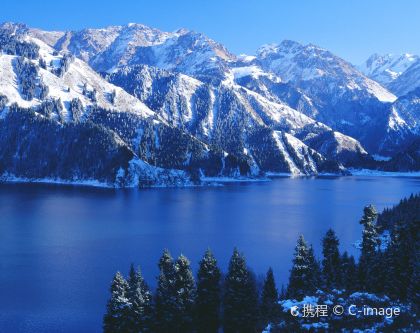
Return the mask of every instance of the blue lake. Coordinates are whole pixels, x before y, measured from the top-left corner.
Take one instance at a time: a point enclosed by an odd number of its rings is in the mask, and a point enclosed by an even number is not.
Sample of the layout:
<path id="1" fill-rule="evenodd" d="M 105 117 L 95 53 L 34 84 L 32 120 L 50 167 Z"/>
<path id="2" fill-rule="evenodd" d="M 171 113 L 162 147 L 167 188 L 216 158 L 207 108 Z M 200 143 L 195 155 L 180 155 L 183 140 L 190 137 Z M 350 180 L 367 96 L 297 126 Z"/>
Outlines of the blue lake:
<path id="1" fill-rule="evenodd" d="M 286 282 L 297 237 L 302 233 L 320 255 L 321 238 L 328 228 L 333 228 L 339 236 L 341 249 L 356 255 L 358 251 L 352 245 L 360 236 L 361 228 L 358 222 L 365 204 L 372 203 L 380 210 L 396 203 L 403 197 L 420 190 L 420 179 L 385 177 L 343 177 L 339 178 L 280 178 L 269 182 L 237 183 L 219 187 L 133 190 L 115 190 L 35 184 L 0 184 L 0 332 L 100 332 L 110 282 L 116 270 L 126 272 L 131 262 L 140 265 L 149 284 L 154 285 L 157 272 L 157 262 L 163 249 L 168 248 L 175 257 L 182 253 L 191 259 L 194 271 L 201 256 L 208 246 L 212 249 L 224 271 L 233 249 L 236 245 L 244 254 L 257 275 L 265 273 L 268 267 L 272 266 L 279 284 Z"/>

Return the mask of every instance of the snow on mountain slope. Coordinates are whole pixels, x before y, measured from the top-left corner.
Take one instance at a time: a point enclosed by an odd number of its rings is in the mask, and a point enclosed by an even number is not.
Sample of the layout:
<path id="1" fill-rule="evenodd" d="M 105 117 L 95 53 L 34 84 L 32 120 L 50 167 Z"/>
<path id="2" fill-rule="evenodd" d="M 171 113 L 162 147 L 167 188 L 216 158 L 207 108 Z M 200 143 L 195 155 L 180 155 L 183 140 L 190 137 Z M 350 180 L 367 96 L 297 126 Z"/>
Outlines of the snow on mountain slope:
<path id="1" fill-rule="evenodd" d="M 286 40 L 279 44 L 272 44 L 261 47 L 257 52 L 257 57 L 261 63 L 262 67 L 279 75 L 286 82 L 290 81 L 299 86 L 306 86 L 309 91 L 329 92 L 339 96 L 349 91 L 358 92 L 365 92 L 383 102 L 391 102 L 395 100 L 395 96 L 377 83 L 364 76 L 349 63 L 338 57 L 326 50 L 312 44 L 304 45 L 288 40 Z M 328 78 L 328 84 L 323 86 L 319 85 L 310 90 L 308 86 L 318 82 L 322 83 L 324 78 Z"/>
<path id="2" fill-rule="evenodd" d="M 29 35 L 43 42 L 52 47 L 53 46 L 65 35 L 65 32 L 61 31 L 47 31 L 39 29 L 33 28 L 28 28 L 28 31 Z"/>
<path id="3" fill-rule="evenodd" d="M 390 111 L 387 121 L 387 125 L 388 131 L 384 137 L 380 142 L 383 151 L 383 155 L 388 156 L 392 156 L 403 151 L 415 140 L 420 136 L 420 88 L 418 88 L 403 96 L 402 96 L 389 107 Z"/>
<path id="4" fill-rule="evenodd" d="M 364 122 L 368 119 L 372 120 L 383 116 L 382 110 L 377 113 L 375 109 L 381 109 L 381 103 L 395 100 L 395 96 L 375 82 L 367 78 L 345 61 L 318 47 L 311 45 L 304 46 L 295 42 L 285 41 L 279 45 L 272 45 L 261 48 L 256 57 L 245 56 L 235 57 L 222 45 L 199 33 L 183 30 L 172 33 L 166 33 L 141 25 L 132 24 L 124 27 L 99 29 L 88 29 L 72 34 L 71 42 L 80 48 L 76 50 L 67 48 L 78 57 L 82 49 L 90 54 L 92 47 L 79 42 L 79 40 L 93 40 L 102 47 L 95 49 L 89 57 L 90 64 L 98 71 L 115 71 L 118 66 L 143 64 L 186 74 L 203 82 L 211 83 L 217 87 L 222 81 L 231 81 L 246 86 L 246 81 L 252 78 L 255 89 L 250 88 L 277 103 L 285 102 L 307 115 L 327 124 L 337 130 L 355 137 L 360 140 L 369 136 L 366 132 L 378 131 L 378 129 L 363 130 Z M 111 42 L 105 41 L 99 32 L 110 30 Z M 375 152 L 377 147 L 369 138 L 362 142 Z M 286 83 L 290 82 L 293 86 L 279 86 L 280 78 Z M 59 43 L 54 47 L 64 49 Z"/>
<path id="5" fill-rule="evenodd" d="M 72 32 L 43 32 L 36 29 L 26 29 L 30 36 L 36 36 L 55 48 L 72 54 L 87 61 L 97 71 L 110 78 L 111 82 L 138 98 L 167 123 L 208 144 L 213 144 L 239 158 L 245 158 L 245 150 L 249 153 L 248 157 L 263 166 L 263 158 L 256 150 L 256 144 L 264 146 L 265 142 L 256 140 L 255 133 L 264 133 L 273 151 L 273 137 L 268 131 L 279 131 L 293 136 L 327 158 L 346 163 L 357 163 L 365 158 L 367 153 L 392 154 L 400 148 L 390 142 L 404 143 L 410 131 L 407 120 L 397 108 L 391 108 L 391 103 L 397 98 L 378 83 L 368 78 L 347 62 L 328 51 L 313 45 L 303 45 L 290 41 L 285 41 L 278 45 L 268 45 L 261 48 L 255 56 L 233 55 L 222 45 L 202 34 L 186 30 L 180 30 L 169 33 L 138 24 L 98 29 L 88 29 Z M 113 93 L 104 88 L 96 102 L 109 109 L 115 101 Z M 83 93 L 83 103 L 93 103 L 91 94 L 94 87 L 71 88 L 68 93 Z M 47 63 L 47 70 L 52 73 L 63 59 L 59 53 L 51 66 Z M 271 160 L 264 165 L 270 169 L 285 154 L 273 154 Z M 25 30 L 22 26 L 16 26 L 11 29 Z M 284 164 L 275 167 L 288 169 Z M 51 92 L 58 96 L 62 93 Z"/>
<path id="6" fill-rule="evenodd" d="M 143 64 L 185 74 L 212 85 L 218 89 L 221 82 L 232 86 L 241 85 L 254 91 L 273 102 L 282 105 L 286 103 L 303 113 L 324 123 L 338 131 L 354 137 L 359 140 L 373 152 L 379 152 L 378 137 L 385 135 L 387 128 L 379 120 L 388 117 L 386 104 L 394 101 L 396 97 L 376 82 L 366 77 L 347 62 L 327 51 L 313 45 L 303 46 L 294 42 L 286 41 L 279 45 L 262 48 L 256 58 L 247 56 L 235 57 L 222 46 L 203 35 L 191 32 L 184 32 L 183 34 L 167 39 L 162 43 L 138 47 L 132 58 L 127 62 L 129 66 Z"/>
<path id="7" fill-rule="evenodd" d="M 405 95 L 414 90 L 420 87 L 420 59 L 416 60 L 407 70 L 402 73 L 399 77 L 389 84 L 389 89 L 394 92 L 397 96 L 401 96 Z"/>
<path id="8" fill-rule="evenodd" d="M 128 59 L 132 56 L 138 46 L 148 46 L 161 43 L 168 38 L 178 35 L 178 33 L 168 33 L 140 24 L 131 23 L 124 26 L 111 26 L 99 29 L 84 29 L 77 31 L 73 31 L 61 32 L 60 38 L 51 38 L 51 34 L 40 33 L 39 29 L 30 29 L 29 34 L 42 40 L 55 49 L 69 52 L 94 66 L 94 68 L 100 71 L 105 71 L 119 64 L 125 64 Z"/>
<path id="9" fill-rule="evenodd" d="M 397 114 L 401 122 L 410 128 L 414 134 L 420 135 L 420 87 L 406 95 L 402 96 L 393 104 L 393 108 Z"/>
<path id="10" fill-rule="evenodd" d="M 210 39 L 203 34 L 190 31 L 183 31 L 183 33 L 170 38 L 159 44 L 137 48 L 136 52 L 132 58 L 128 63 L 129 65 L 144 64 L 167 70 L 183 73 L 207 82 L 223 80 L 226 77 L 227 63 L 236 59 L 224 46 Z"/>
<path id="11" fill-rule="evenodd" d="M 154 115 L 154 112 L 147 107 L 136 98 L 130 95 L 122 89 L 109 83 L 94 71 L 85 63 L 78 59 L 72 60 L 65 71 L 62 76 L 57 76 L 53 71 L 61 67 L 60 62 L 64 56 L 63 54 L 56 54 L 51 48 L 41 41 L 34 38 L 27 38 L 27 42 L 32 42 L 39 46 L 39 59 L 33 60 L 28 60 L 37 67 L 41 58 L 45 63 L 45 68 L 38 67 L 38 79 L 42 81 L 48 88 L 48 98 L 60 99 L 64 106 L 68 109 L 70 102 L 75 99 L 79 99 L 84 107 L 95 105 L 106 109 L 117 110 L 136 113 L 146 117 Z M 10 102 L 16 102 L 19 106 L 28 107 L 39 105 L 43 102 L 38 98 L 27 100 L 23 98 L 16 71 L 15 64 L 17 56 L 11 55 L 0 55 L 0 67 L 3 74 L 0 83 L 0 93 L 6 96 Z M 93 101 L 89 98 L 84 90 L 96 93 Z M 111 101 L 111 95 L 115 94 Z"/>
<path id="12" fill-rule="evenodd" d="M 173 185 L 187 183 L 193 178 L 195 183 L 200 182 L 200 176 L 249 176 L 259 172 L 244 154 L 231 155 L 217 147 L 210 147 L 191 135 L 169 125 L 138 99 L 120 88 L 108 82 L 94 71 L 83 61 L 53 50 L 43 42 L 25 34 L 8 36 L 10 41 L 0 46 L 10 54 L 0 54 L 0 68 L 2 75 L 0 82 L 0 126 L 7 129 L 0 138 L 1 144 L 2 171 L 14 177 L 25 179 L 54 179 L 73 182 L 97 180 L 119 186 L 130 186 L 132 177 L 141 179 L 139 186 L 150 185 Z M 13 53 L 20 52 L 29 56 L 19 56 Z M 49 145 L 43 145 L 39 141 L 47 141 Z M 132 170 L 138 173 L 133 177 Z M 17 50 L 14 45 L 21 45 Z"/>
<path id="13" fill-rule="evenodd" d="M 90 65 L 95 69 L 102 72 L 108 71 L 117 66 L 127 64 L 135 54 L 138 48 L 162 44 L 168 39 L 179 36 L 179 33 L 168 33 L 139 24 L 133 24 L 121 27 L 113 27 L 106 29 L 119 29 L 116 33 L 113 41 L 94 54 L 89 61 Z"/>
<path id="14" fill-rule="evenodd" d="M 235 80 L 238 79 L 248 76 L 250 76 L 254 78 L 258 78 L 263 75 L 267 75 L 260 67 L 253 65 L 249 66 L 237 67 L 232 67 L 232 72 Z"/>
<path id="15" fill-rule="evenodd" d="M 76 56 L 86 61 L 96 70 L 100 72 L 110 72 L 116 67 L 131 64 L 143 64 L 184 73 L 196 77 L 206 78 L 210 80 L 214 77 L 220 80 L 224 78 L 224 73 L 226 66 L 226 62 L 236 59 L 224 46 L 210 39 L 203 34 L 183 29 L 173 32 L 165 32 L 142 25 L 133 23 L 125 26 L 113 26 L 101 29 L 85 29 L 80 31 L 64 33 L 62 37 L 56 41 L 47 34 L 43 35 L 36 30 L 30 30 L 30 33 L 35 35 L 59 50 L 69 51 Z"/>
<path id="16" fill-rule="evenodd" d="M 264 70 L 272 72 L 280 76 L 283 82 L 291 83 L 298 91 L 304 92 L 305 98 L 299 101 L 311 100 L 309 105 L 306 101 L 300 111 L 326 124 L 335 130 L 355 138 L 359 141 L 373 153 L 380 150 L 378 142 L 386 135 L 387 127 L 383 120 L 389 116 L 389 103 L 396 101 L 396 96 L 376 82 L 368 78 L 349 63 L 326 50 L 311 44 L 303 45 L 293 41 L 286 40 L 279 44 L 264 45 L 257 52 L 257 58 L 252 62 L 260 65 Z"/>
<path id="17" fill-rule="evenodd" d="M 411 54 L 406 53 L 401 55 L 397 54 L 386 54 L 384 55 L 374 54 L 367 59 L 367 61 L 358 67 L 360 71 L 370 78 L 378 82 L 386 87 L 395 80 L 402 74 L 415 62 L 419 59 L 419 57 Z"/>
<path id="18" fill-rule="evenodd" d="M 202 140 L 211 144 L 221 145 L 224 149 L 240 151 L 245 149 L 249 152 L 249 144 L 256 128 L 270 128 L 288 133 L 304 140 L 314 139 L 323 133 L 333 131 L 327 126 L 319 123 L 281 102 L 274 102 L 248 89 L 229 81 L 221 83 L 217 88 L 182 74 L 173 73 L 148 66 L 127 66 L 116 71 L 108 77 L 111 82 L 122 87 L 140 99 L 147 105 L 154 110 L 164 119 L 174 126 L 185 129 Z M 363 149 L 357 150 L 349 145 L 342 150 L 353 151 L 361 156 L 367 154 Z M 230 133 L 236 133 L 236 137 L 229 137 Z M 265 136 L 272 134 L 263 131 Z M 267 139 L 272 141 L 272 136 Z"/>

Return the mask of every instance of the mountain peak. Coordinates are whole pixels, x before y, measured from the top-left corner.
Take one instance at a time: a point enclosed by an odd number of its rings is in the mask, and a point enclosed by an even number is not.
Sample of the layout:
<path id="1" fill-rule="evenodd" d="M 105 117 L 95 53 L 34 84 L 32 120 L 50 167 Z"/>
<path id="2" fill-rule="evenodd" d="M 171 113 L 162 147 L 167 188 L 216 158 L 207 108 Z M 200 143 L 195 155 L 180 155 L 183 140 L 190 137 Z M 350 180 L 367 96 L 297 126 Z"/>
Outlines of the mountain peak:
<path id="1" fill-rule="evenodd" d="M 180 28 L 175 31 L 173 32 L 178 35 L 182 35 L 186 34 L 190 32 L 190 30 L 186 28 Z"/>
<path id="2" fill-rule="evenodd" d="M 292 49 L 292 48 L 301 47 L 304 45 L 298 42 L 293 40 L 286 39 L 282 41 L 279 46 L 283 48 Z"/>
<path id="3" fill-rule="evenodd" d="M 302 47 L 303 45 L 298 42 L 291 40 L 286 39 L 279 43 L 281 44 L 275 43 L 271 43 L 262 45 L 257 51 L 257 55 L 260 57 L 265 57 L 271 54 L 278 53 L 280 49 L 281 50 L 290 50 Z"/>

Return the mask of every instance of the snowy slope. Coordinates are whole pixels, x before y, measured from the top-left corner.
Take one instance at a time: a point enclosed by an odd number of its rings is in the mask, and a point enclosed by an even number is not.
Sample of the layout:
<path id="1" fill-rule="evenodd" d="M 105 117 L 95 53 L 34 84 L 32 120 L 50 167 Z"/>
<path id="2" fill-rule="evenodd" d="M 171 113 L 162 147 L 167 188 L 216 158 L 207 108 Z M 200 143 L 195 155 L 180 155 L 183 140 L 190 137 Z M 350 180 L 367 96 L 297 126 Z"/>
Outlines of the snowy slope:
<path id="1" fill-rule="evenodd" d="M 404 54 L 386 54 L 384 55 L 374 54 L 367 59 L 366 62 L 359 66 L 360 71 L 370 78 L 374 80 L 387 87 L 402 74 L 413 64 L 420 58 L 416 55 L 406 53 Z"/>
<path id="2" fill-rule="evenodd" d="M 317 120 L 326 124 L 336 130 L 357 139 L 373 153 L 379 150 L 377 142 L 380 137 L 385 135 L 387 128 L 382 119 L 388 117 L 387 104 L 396 100 L 396 96 L 376 82 L 368 78 L 349 63 L 328 51 L 313 44 L 303 45 L 297 42 L 286 40 L 279 44 L 265 45 L 257 51 L 257 56 L 253 63 L 258 64 L 266 71 L 270 71 L 280 76 L 283 82 L 289 83 L 302 92 L 310 102 L 310 107 L 307 102 L 305 106 L 301 111 Z"/>
<path id="3" fill-rule="evenodd" d="M 352 65 L 328 51 L 312 44 L 304 45 L 294 41 L 286 40 L 279 44 L 271 44 L 262 46 L 257 52 L 257 57 L 263 67 L 279 75 L 283 81 L 289 82 L 290 81 L 298 85 L 304 85 L 309 82 L 313 84 L 321 83 L 325 77 L 328 79 L 328 85 L 324 86 L 319 85 L 313 88 L 321 91 L 318 92 L 328 92 L 338 96 L 350 91 L 355 93 L 361 92 L 372 96 L 383 102 L 391 102 L 395 100 L 395 96 L 377 83 L 366 77 L 356 69 Z M 309 90 L 315 92 L 317 90 Z"/>
<path id="4" fill-rule="evenodd" d="M 85 108 L 94 105 L 107 109 L 131 112 L 147 117 L 154 115 L 152 111 L 137 99 L 130 95 L 122 89 L 109 83 L 82 61 L 78 59 L 74 59 L 67 70 L 61 78 L 52 72 L 63 57 L 63 54 L 54 55 L 54 50 L 40 40 L 33 38 L 27 38 L 27 41 L 35 43 L 40 47 L 39 52 L 39 57 L 45 61 L 47 65 L 46 69 L 38 68 L 39 79 L 49 88 L 48 98 L 60 99 L 64 106 L 68 108 L 70 101 L 77 98 L 80 100 Z M 11 55 L 0 55 L 0 69 L 3 74 L 0 83 L 0 93 L 6 96 L 10 103 L 15 102 L 20 106 L 25 107 L 30 107 L 38 105 L 43 102 L 36 98 L 29 101 L 23 98 L 14 66 L 17 56 Z M 92 102 L 88 97 L 83 94 L 83 88 L 85 84 L 89 91 L 96 90 L 96 101 Z M 109 96 L 115 91 L 115 98 L 114 103 L 111 103 Z M 39 58 L 35 60 L 29 60 L 37 66 L 39 62 Z"/>
<path id="5" fill-rule="evenodd" d="M 39 69 L 41 81 L 52 87 L 49 96 L 61 99 L 65 104 L 77 97 L 87 106 L 97 106 L 111 110 L 138 113 L 140 118 L 155 117 L 172 128 L 180 130 L 205 145 L 212 145 L 246 162 L 248 168 L 258 167 L 261 171 L 276 169 L 290 171 L 285 152 L 278 148 L 273 131 L 292 136 L 327 159 L 348 165 L 365 162 L 368 154 L 393 155 L 414 132 L 402 107 L 393 107 L 396 97 L 377 82 L 369 78 L 347 62 L 328 51 L 312 44 L 304 45 L 291 41 L 262 46 L 254 56 L 232 54 L 221 44 L 200 33 L 183 29 L 173 32 L 165 32 L 139 24 L 133 24 L 65 32 L 49 32 L 17 26 L 12 29 L 24 31 L 37 40 L 42 39 L 41 54 L 47 44 L 62 53 L 45 54 L 47 69 Z M 63 76 L 55 75 L 56 68 L 68 52 L 76 57 Z M 103 76 L 119 88 L 104 86 Z M 90 67 L 103 75 L 93 79 Z M 36 98 L 31 101 L 20 100 L 21 106 L 37 102 Z M 288 152 L 289 156 L 302 160 L 299 155 Z M 264 161 L 263 151 L 272 157 Z M 90 95 L 91 91 L 96 91 L 95 102 Z M 139 106 L 139 100 L 147 106 L 147 110 Z M 88 71 L 89 82 L 82 81 Z M 130 97 L 120 94 L 123 88 Z M 259 141 L 257 133 L 267 140 Z M 416 122 L 416 114 L 410 111 L 411 115 Z M 15 93 L 9 100 L 18 99 Z M 119 123 L 118 129 L 126 125 Z"/>
<path id="6" fill-rule="evenodd" d="M 109 76 L 109 80 L 115 84 L 119 85 L 140 99 L 147 105 L 154 110 L 164 119 L 174 126 L 185 129 L 202 140 L 211 144 L 221 145 L 224 149 L 245 150 L 251 152 L 250 146 L 253 141 L 253 134 L 257 128 L 271 128 L 295 136 L 297 141 L 308 140 L 312 142 L 323 134 L 332 131 L 329 127 L 317 122 L 305 115 L 291 108 L 285 103 L 272 101 L 246 88 L 236 84 L 231 79 L 221 83 L 217 88 L 182 74 L 177 74 L 147 66 L 128 66 L 120 69 Z M 342 144 L 340 150 L 354 153 L 360 157 L 367 154 L 363 148 L 358 149 L 352 144 Z M 356 140 L 343 136 L 343 142 L 357 142 Z M 263 134 L 268 136 L 267 140 L 272 140 L 273 136 L 269 130 Z M 336 140 L 332 137 L 328 137 L 327 141 Z M 274 148 L 266 146 L 263 150 Z M 287 155 L 281 150 L 282 156 Z M 280 146 L 274 145 L 275 150 Z M 334 155 L 325 155 L 329 158 Z M 230 137 L 231 132 L 235 137 Z M 335 158 L 340 154 L 334 154 Z M 298 156 L 294 155 L 298 159 L 302 159 Z"/>
<path id="7" fill-rule="evenodd" d="M 216 147 L 210 147 L 191 135 L 169 125 L 138 99 L 120 88 L 110 83 L 94 71 L 83 61 L 55 51 L 40 40 L 11 32 L 9 39 L 27 43 L 25 48 L 36 50 L 36 55 L 28 58 L 14 54 L 0 54 L 0 68 L 2 75 L 0 82 L 0 124 L 2 131 L 0 154 L 2 161 L 3 180 L 25 179 L 29 181 L 49 180 L 63 182 L 93 182 L 106 183 L 113 186 L 141 186 L 182 185 L 200 181 L 200 176 L 246 176 L 258 171 L 245 155 L 234 156 Z M 80 109 L 72 109 L 75 100 L 79 101 Z M 76 111 L 81 113 L 75 118 Z"/>
<path id="8" fill-rule="evenodd" d="M 36 30 L 30 30 L 30 34 L 42 39 L 57 49 L 67 51 L 86 61 L 96 70 L 102 72 L 109 72 L 118 66 L 141 63 L 165 69 L 197 75 L 202 74 L 207 74 L 209 68 L 217 69 L 221 64 L 220 60 L 225 61 L 235 58 L 222 45 L 210 39 L 203 34 L 183 29 L 173 32 L 165 32 L 139 24 L 131 23 L 125 26 L 112 26 L 101 29 L 85 29 L 78 31 L 65 33 L 58 39 L 51 38 L 51 34 L 43 34 Z M 204 68 L 206 73 L 200 73 Z"/>
<path id="9" fill-rule="evenodd" d="M 420 87 L 420 59 L 417 60 L 395 80 L 389 84 L 389 89 L 399 96 L 402 96 Z"/>

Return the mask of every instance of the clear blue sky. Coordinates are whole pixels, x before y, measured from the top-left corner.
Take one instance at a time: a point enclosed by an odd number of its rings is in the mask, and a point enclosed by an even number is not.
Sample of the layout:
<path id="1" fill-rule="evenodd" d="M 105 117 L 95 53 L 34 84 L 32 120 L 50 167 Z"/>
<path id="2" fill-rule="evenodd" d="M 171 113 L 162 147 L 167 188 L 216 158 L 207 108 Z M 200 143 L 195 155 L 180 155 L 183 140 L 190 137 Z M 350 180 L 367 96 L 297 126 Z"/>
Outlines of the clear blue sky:
<path id="1" fill-rule="evenodd" d="M 372 53 L 396 53 L 407 52 L 420 54 L 420 1 L 412 0 L 393 1 L 389 0 L 355 0 L 349 1 L 341 0 L 256 0 L 228 1 L 212 0 L 206 1 L 194 0 L 174 0 L 170 1 L 148 0 L 82 1 L 78 0 L 58 1 L 40 1 L 8 0 L 1 4 L 0 21 L 8 21 L 23 22 L 30 26 L 51 30 L 74 30 L 86 27 L 100 27 L 134 22 L 141 23 L 167 31 L 172 31 L 182 27 L 201 32 L 227 46 L 232 52 L 253 54 L 260 45 L 273 42 L 279 42 L 284 39 L 291 39 L 306 43 L 311 42 L 331 50 L 338 55 L 357 64 L 363 61 Z"/>

